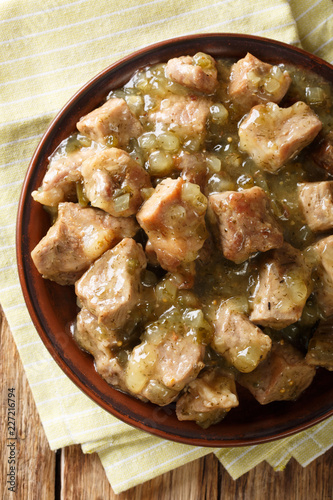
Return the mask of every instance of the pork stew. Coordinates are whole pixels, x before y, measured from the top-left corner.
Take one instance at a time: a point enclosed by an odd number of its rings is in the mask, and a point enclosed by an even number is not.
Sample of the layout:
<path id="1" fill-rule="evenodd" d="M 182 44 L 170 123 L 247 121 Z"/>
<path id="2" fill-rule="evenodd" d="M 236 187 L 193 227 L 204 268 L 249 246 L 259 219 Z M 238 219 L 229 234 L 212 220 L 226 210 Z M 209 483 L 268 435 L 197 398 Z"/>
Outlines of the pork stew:
<path id="1" fill-rule="evenodd" d="M 290 65 L 272 65 L 249 54 L 241 60 L 216 60 L 206 53 L 186 55 L 137 71 L 124 87 L 110 92 L 103 104 L 78 120 L 76 131 L 58 146 L 51 158 L 41 187 L 31 195 L 49 211 L 53 224 L 31 254 L 35 265 L 44 278 L 75 288 L 79 310 L 71 331 L 79 346 L 93 356 L 96 370 L 109 384 L 137 398 L 162 406 L 174 404 L 178 420 L 192 420 L 205 428 L 222 420 L 238 404 L 237 384 L 247 388 L 260 404 L 295 399 L 311 384 L 318 366 L 333 371 L 333 330 L 329 323 L 333 310 L 333 186 L 332 89 L 328 83 L 316 75 Z"/>

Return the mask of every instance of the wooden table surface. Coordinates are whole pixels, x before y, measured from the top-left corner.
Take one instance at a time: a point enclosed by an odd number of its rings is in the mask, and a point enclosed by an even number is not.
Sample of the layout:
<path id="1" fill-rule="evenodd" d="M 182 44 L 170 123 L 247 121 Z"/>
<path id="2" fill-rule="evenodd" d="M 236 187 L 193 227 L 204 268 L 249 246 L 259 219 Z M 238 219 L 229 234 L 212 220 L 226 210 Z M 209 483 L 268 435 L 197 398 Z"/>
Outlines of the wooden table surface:
<path id="1" fill-rule="evenodd" d="M 53 452 L 49 448 L 19 356 L 5 317 L 0 308 L 0 342 L 1 410 L 0 455 L 1 459 L 0 480 L 0 500 L 35 500 L 223 500 L 333 500 L 333 448 L 304 469 L 296 461 L 291 460 L 283 472 L 275 472 L 267 463 L 262 463 L 236 481 L 232 479 L 212 454 L 129 490 L 119 495 L 115 495 L 107 479 L 97 454 L 83 455 L 79 446 L 73 446 Z M 8 409 L 7 400 L 8 390 L 11 386 L 15 388 L 16 398 L 16 421 L 17 439 L 15 460 L 17 469 L 16 478 L 16 493 L 8 491 L 7 475 L 9 471 L 9 450 L 7 436 L 7 425 Z"/>

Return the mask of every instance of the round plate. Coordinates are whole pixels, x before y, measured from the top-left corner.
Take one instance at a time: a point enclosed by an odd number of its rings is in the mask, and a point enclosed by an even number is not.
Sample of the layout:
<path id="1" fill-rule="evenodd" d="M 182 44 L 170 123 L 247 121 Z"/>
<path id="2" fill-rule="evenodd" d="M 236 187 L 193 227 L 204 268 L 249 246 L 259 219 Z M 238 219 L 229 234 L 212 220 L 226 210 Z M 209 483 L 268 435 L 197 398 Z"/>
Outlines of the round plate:
<path id="1" fill-rule="evenodd" d="M 333 372 L 319 369 L 313 383 L 296 402 L 278 402 L 262 406 L 245 390 L 239 387 L 240 406 L 232 410 L 221 423 L 204 430 L 192 422 L 178 422 L 172 406 L 162 407 L 142 402 L 111 387 L 95 371 L 92 357 L 79 349 L 70 333 L 70 326 L 77 312 L 76 300 L 73 287 L 63 287 L 41 277 L 32 262 L 30 253 L 49 228 L 49 218 L 41 205 L 33 201 L 30 193 L 40 186 L 47 167 L 48 158 L 58 145 L 75 130 L 75 124 L 81 117 L 102 103 L 110 91 L 125 84 L 137 69 L 182 55 L 193 54 L 199 51 L 206 52 L 217 58 L 242 58 L 248 52 L 265 61 L 273 64 L 289 62 L 314 71 L 333 83 L 333 67 L 317 57 L 283 43 L 253 36 L 233 34 L 206 34 L 179 38 L 157 43 L 127 56 L 104 70 L 77 92 L 58 114 L 45 133 L 31 161 L 24 183 L 19 205 L 17 224 L 17 255 L 19 276 L 26 303 L 33 322 L 43 342 L 55 360 L 72 381 L 88 396 L 104 409 L 128 424 L 161 437 L 192 445 L 217 447 L 240 446 L 262 443 L 289 435 L 313 425 L 333 414 Z"/>

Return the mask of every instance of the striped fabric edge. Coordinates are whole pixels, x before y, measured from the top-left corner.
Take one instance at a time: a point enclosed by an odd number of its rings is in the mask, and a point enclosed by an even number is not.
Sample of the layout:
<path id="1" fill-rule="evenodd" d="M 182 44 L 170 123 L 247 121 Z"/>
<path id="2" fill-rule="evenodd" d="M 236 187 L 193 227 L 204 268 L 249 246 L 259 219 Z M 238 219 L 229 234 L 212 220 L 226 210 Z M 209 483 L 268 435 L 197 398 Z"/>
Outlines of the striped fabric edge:
<path id="1" fill-rule="evenodd" d="M 147 437 L 147 439 L 132 443 L 131 448 L 126 447 L 108 448 L 98 453 L 107 476 L 115 493 L 119 493 L 167 472 L 211 453 L 213 449 L 200 447 L 194 447 L 171 442 L 154 438 Z M 124 473 L 124 464 L 126 467 L 126 473 Z"/>
<path id="2" fill-rule="evenodd" d="M 198 33 L 217 31 L 234 31 L 255 33 L 262 32 L 261 16 L 265 16 L 267 29 L 266 35 L 291 43 L 296 43 L 295 30 L 288 4 L 282 0 L 275 0 L 270 4 L 262 0 L 256 2 L 257 15 L 255 17 L 252 4 L 245 4 L 239 0 L 222 0 L 214 3 L 202 2 L 199 7 L 197 2 L 190 2 L 186 11 L 182 11 L 182 6 L 173 0 L 172 17 L 168 9 L 168 16 L 159 15 L 155 12 L 157 19 L 153 19 L 148 16 L 146 22 L 138 27 L 138 19 L 135 8 L 131 10 L 131 18 L 127 20 L 128 26 L 125 30 L 122 25 L 115 23 L 114 30 L 106 30 L 95 34 L 93 29 L 89 38 L 83 36 L 85 24 L 80 31 L 81 41 L 70 42 L 70 37 L 65 44 L 66 36 L 63 29 L 62 35 L 64 39 L 60 48 L 55 46 L 49 49 L 46 43 L 40 43 L 30 55 L 24 52 L 16 59 L 7 57 L 0 65 L 5 65 L 8 73 L 14 75 L 17 66 L 25 62 L 23 58 L 30 62 L 35 57 L 44 62 L 37 67 L 48 68 L 49 60 L 56 59 L 50 69 L 40 71 L 32 64 L 33 73 L 22 76 L 25 71 L 20 71 L 16 78 L 11 77 L 8 88 L 9 96 L 5 94 L 6 89 L 2 88 L 3 101 L 0 106 L 3 121 L 12 120 L 16 112 L 21 116 L 24 111 L 26 118 L 37 113 L 42 113 L 46 106 L 54 106 L 63 99 L 63 103 L 80 87 L 71 83 L 71 66 L 75 66 L 76 76 L 76 81 L 86 81 L 104 67 L 101 63 L 102 54 L 97 58 L 99 63 L 84 65 L 72 61 L 71 52 L 80 49 L 80 43 L 89 44 L 98 43 L 95 48 L 87 51 L 89 60 L 94 61 L 96 54 L 100 52 L 100 41 L 107 41 L 114 46 L 124 48 L 115 54 L 110 54 L 109 61 L 105 58 L 105 63 L 110 63 L 134 49 L 150 44 L 152 40 L 157 41 L 179 35 L 184 35 L 193 32 L 193 23 L 187 22 L 192 14 Z M 25 79 L 32 77 L 33 86 L 37 92 L 36 96 L 27 95 L 21 90 L 25 87 L 19 84 L 21 78 Z M 54 72 L 62 68 L 67 76 L 61 80 L 66 82 L 66 86 L 54 85 Z M 132 31 L 137 33 L 138 42 L 129 47 L 128 39 Z M 36 36 L 42 36 L 40 27 L 36 28 Z M 81 23 L 89 23 L 91 19 L 83 19 Z M 170 23 L 174 24 L 172 34 L 169 27 Z M 13 93 L 12 89 L 15 82 L 17 91 Z M 242 15 L 234 15 L 238 8 Z M 51 79 L 49 83 L 45 80 L 49 75 Z M 58 42 L 56 36 L 52 46 Z M 21 45 L 17 45 L 19 55 Z M 29 105 L 33 96 L 33 106 Z M 82 45 L 82 50 L 88 49 Z M 35 34 L 30 32 L 31 37 Z M 27 71 L 31 71 L 28 66 Z M 166 4 L 161 2 L 162 6 Z"/>
<path id="3" fill-rule="evenodd" d="M 297 0 L 290 0 L 289 2 L 292 13 L 295 19 L 300 36 L 300 40 L 304 49 L 324 59 L 333 64 L 333 5 L 331 0 L 304 0 L 300 2 Z"/>

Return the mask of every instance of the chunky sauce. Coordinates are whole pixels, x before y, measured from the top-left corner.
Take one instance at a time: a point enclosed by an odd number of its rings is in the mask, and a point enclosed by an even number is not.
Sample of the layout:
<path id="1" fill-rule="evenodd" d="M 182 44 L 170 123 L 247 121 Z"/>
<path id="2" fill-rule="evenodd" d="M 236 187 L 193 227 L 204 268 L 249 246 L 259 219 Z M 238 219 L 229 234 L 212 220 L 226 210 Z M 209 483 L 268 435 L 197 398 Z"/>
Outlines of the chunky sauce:
<path id="1" fill-rule="evenodd" d="M 318 142 L 318 138 L 290 159 L 274 174 L 258 166 L 248 153 L 239 148 L 239 126 L 247 115 L 228 94 L 233 60 L 217 60 L 218 84 L 216 91 L 207 95 L 199 91 L 176 82 L 166 75 L 166 64 L 160 64 L 138 71 L 124 87 L 111 92 L 106 99 L 123 99 L 143 127 L 142 132 L 122 147 L 150 176 L 151 185 L 142 189 L 143 204 L 151 197 L 156 187 L 165 179 L 176 179 L 181 175 L 192 183 L 188 193 L 183 188 L 183 200 L 187 196 L 200 217 L 200 206 L 205 214 L 208 196 L 229 191 L 243 192 L 258 185 L 270 200 L 270 212 L 280 226 L 285 242 L 301 252 L 308 266 L 316 270 L 317 260 L 313 247 L 319 235 L 310 229 L 299 206 L 298 187 L 300 183 L 328 181 L 333 176 L 314 162 L 312 151 Z M 140 298 L 130 312 L 125 324 L 115 330 L 116 341 L 109 345 L 110 330 L 101 324 L 95 332 L 109 349 L 109 355 L 117 360 L 121 369 L 127 371 L 125 382 L 116 383 L 121 390 L 126 390 L 143 399 L 147 398 L 158 404 L 166 404 L 178 397 L 184 389 L 185 394 L 202 394 L 190 382 L 184 388 L 168 382 L 164 372 L 157 377 L 156 368 L 162 347 L 168 352 L 172 349 L 166 341 L 172 334 L 176 340 L 185 337 L 205 348 L 205 353 L 199 364 L 204 374 L 217 365 L 237 379 L 238 370 L 222 355 L 213 348 L 214 324 L 220 304 L 231 299 L 232 311 L 248 317 L 252 310 L 261 267 L 266 258 L 266 252 L 255 252 L 243 262 L 236 263 L 224 257 L 216 242 L 212 219 L 206 218 L 207 228 L 198 225 L 196 237 L 206 239 L 203 248 L 178 268 L 173 270 L 164 269 L 151 257 L 142 273 Z M 309 105 L 323 125 L 319 138 L 327 136 L 332 128 L 332 87 L 318 76 L 291 65 L 281 65 L 273 68 L 265 83 L 265 89 L 274 91 L 285 71 L 289 74 L 292 82 L 280 105 L 285 108 L 301 100 Z M 280 328 L 262 325 L 261 330 L 277 344 L 286 341 L 301 351 L 303 358 L 317 323 L 325 317 L 316 294 L 307 290 L 316 290 L 318 276 L 313 272 L 306 286 L 297 272 L 283 275 L 287 288 L 297 304 L 299 296 L 308 295 L 299 320 Z M 196 103 L 202 99 L 208 102 L 209 108 L 203 131 L 195 117 L 191 127 L 179 125 L 172 120 L 154 120 L 179 97 Z M 78 132 L 63 142 L 53 155 L 51 163 L 87 148 L 99 152 L 107 148 L 119 148 L 119 137 L 111 132 L 101 144 Z M 114 195 L 116 211 L 127 210 L 130 193 L 120 183 L 118 191 Z M 76 182 L 77 200 L 81 207 L 90 207 L 84 183 L 81 179 Z M 199 53 L 194 58 L 194 63 L 208 71 L 212 62 L 209 56 Z M 204 427 L 219 420 L 228 410 L 211 419 L 202 417 L 203 411 L 194 419 Z M 181 221 L 187 212 L 182 204 L 173 207 L 169 216 Z M 141 228 L 133 238 L 144 247 L 148 241 L 145 231 Z M 153 383 L 159 387 L 152 400 L 148 395 L 146 386 Z M 128 274 L 137 272 L 137 260 L 128 259 Z M 197 155 L 198 160 L 186 171 L 186 157 Z M 121 281 L 115 283 L 115 289 L 124 288 L 123 275 L 119 274 Z M 238 352 L 239 359 L 247 355 L 249 347 Z M 96 351 L 81 342 L 82 347 L 95 355 Z M 56 220 L 57 206 L 49 207 Z M 96 301 L 106 291 L 100 286 Z M 184 366 L 188 362 L 181 357 L 177 364 Z M 255 84 L 258 76 L 250 73 L 249 77 Z M 207 374 L 208 385 L 216 388 Z"/>

